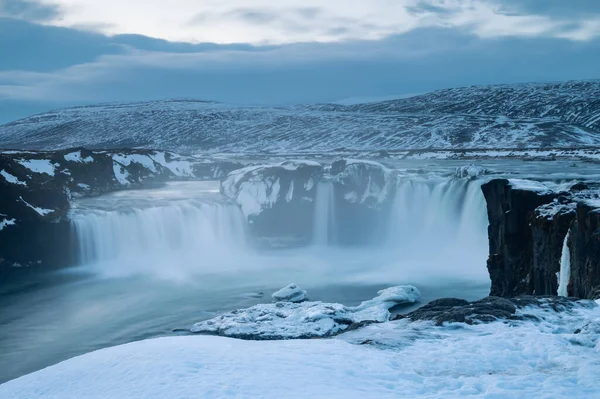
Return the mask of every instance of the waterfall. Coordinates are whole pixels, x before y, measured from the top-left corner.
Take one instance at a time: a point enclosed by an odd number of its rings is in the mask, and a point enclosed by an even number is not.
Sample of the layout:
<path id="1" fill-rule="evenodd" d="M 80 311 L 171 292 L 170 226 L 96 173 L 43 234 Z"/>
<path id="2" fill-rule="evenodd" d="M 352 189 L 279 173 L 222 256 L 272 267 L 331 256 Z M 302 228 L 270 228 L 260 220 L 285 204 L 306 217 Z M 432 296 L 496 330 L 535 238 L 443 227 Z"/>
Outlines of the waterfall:
<path id="1" fill-rule="evenodd" d="M 318 246 L 327 246 L 335 243 L 335 231 L 334 227 L 335 223 L 335 207 L 334 186 L 332 182 L 320 182 L 317 186 L 315 205 L 313 235 L 313 245 Z"/>
<path id="2" fill-rule="evenodd" d="M 481 181 L 464 179 L 424 178 L 410 178 L 399 181 L 390 219 L 387 247 L 399 252 L 398 258 L 412 264 L 419 264 L 431 271 L 454 267 L 457 274 L 485 274 L 485 264 L 488 254 L 487 229 L 488 224 L 485 200 L 481 191 Z"/>
<path id="3" fill-rule="evenodd" d="M 562 248 L 562 252 L 560 262 L 559 284 L 558 291 L 558 296 L 568 297 L 568 286 L 570 279 L 571 272 L 570 253 L 568 245 L 568 241 L 570 237 L 570 229 L 566 235 L 563 244 Z"/>
<path id="4" fill-rule="evenodd" d="M 184 269 L 193 269 L 211 267 L 216 263 L 231 260 L 233 255 L 242 252 L 246 246 L 244 219 L 237 206 L 226 204 L 186 201 L 178 201 L 164 206 L 123 211 L 105 211 L 77 215 L 73 218 L 78 238 L 82 265 L 101 264 L 102 271 L 111 274 L 134 274 L 156 269 L 173 272 Z"/>

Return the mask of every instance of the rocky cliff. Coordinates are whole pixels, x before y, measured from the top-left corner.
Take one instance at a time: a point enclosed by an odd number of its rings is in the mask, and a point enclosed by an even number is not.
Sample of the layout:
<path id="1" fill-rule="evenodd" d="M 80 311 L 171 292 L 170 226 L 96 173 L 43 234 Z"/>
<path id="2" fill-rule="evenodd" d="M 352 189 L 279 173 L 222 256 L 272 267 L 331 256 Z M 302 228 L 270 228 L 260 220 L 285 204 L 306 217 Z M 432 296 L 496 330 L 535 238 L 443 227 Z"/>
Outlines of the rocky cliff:
<path id="1" fill-rule="evenodd" d="M 148 150 L 89 151 L 83 148 L 77 148 L 53 152 L 9 151 L 0 151 L 0 272 L 8 268 L 43 264 L 46 268 L 72 264 L 74 253 L 71 226 L 66 217 L 74 197 L 94 196 L 109 192 L 131 188 L 141 188 L 149 184 L 161 183 L 173 179 L 204 178 L 218 178 L 240 165 L 229 163 L 222 163 L 181 156 L 169 152 Z"/>
<path id="2" fill-rule="evenodd" d="M 492 284 L 491 295 L 510 297 L 526 294 L 545 295 L 558 295 L 560 284 L 565 284 L 563 293 L 580 298 L 592 298 L 598 296 L 600 288 L 600 226 L 598 217 L 600 206 L 597 191 L 583 184 L 577 184 L 566 190 L 553 190 L 543 183 L 519 180 L 494 179 L 482 186 L 488 209 L 490 254 L 487 264 Z"/>

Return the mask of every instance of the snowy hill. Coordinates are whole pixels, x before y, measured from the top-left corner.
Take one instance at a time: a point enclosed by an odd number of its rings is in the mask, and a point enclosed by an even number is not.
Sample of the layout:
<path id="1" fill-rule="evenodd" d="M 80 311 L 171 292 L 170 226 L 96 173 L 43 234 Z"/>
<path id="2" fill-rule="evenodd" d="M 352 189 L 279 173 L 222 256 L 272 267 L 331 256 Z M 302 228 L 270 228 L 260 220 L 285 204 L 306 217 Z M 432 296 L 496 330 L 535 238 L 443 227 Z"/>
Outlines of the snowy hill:
<path id="1" fill-rule="evenodd" d="M 260 107 L 238 106 L 203 101 L 179 100 L 77 107 L 45 113 L 0 126 L 0 147 L 26 149 L 55 149 L 80 146 L 95 148 L 133 147 L 166 149 L 182 153 L 201 151 L 226 152 L 271 152 L 326 151 L 339 148 L 374 150 L 482 148 L 548 148 L 582 146 L 600 146 L 600 80 L 551 84 L 527 84 L 449 89 L 403 99 L 356 105 L 323 104 L 288 107 Z"/>

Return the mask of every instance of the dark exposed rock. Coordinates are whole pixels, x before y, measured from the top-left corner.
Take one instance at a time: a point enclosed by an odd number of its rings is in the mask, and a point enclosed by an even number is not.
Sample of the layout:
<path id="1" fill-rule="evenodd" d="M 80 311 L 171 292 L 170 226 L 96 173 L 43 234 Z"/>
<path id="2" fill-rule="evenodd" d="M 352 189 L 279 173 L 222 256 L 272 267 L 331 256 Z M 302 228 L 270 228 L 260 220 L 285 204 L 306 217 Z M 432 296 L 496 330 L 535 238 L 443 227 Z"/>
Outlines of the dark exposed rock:
<path id="1" fill-rule="evenodd" d="M 492 284 L 491 295 L 496 296 L 508 297 L 533 292 L 534 287 L 532 275 L 532 270 L 534 261 L 533 238 L 533 233 L 530 225 L 535 209 L 541 205 L 549 203 L 558 195 L 540 186 L 529 187 L 516 185 L 507 179 L 495 179 L 481 186 L 486 199 L 489 222 L 488 232 L 489 242 L 489 258 L 487 264 Z"/>
<path id="2" fill-rule="evenodd" d="M 576 217 L 571 236 L 571 273 L 572 295 L 581 298 L 592 298 L 597 297 L 600 290 L 600 203 L 592 201 L 579 202 L 577 206 Z"/>
<path id="3" fill-rule="evenodd" d="M 407 318 L 413 321 L 433 321 L 437 326 L 446 323 L 461 323 L 472 324 L 487 323 L 499 320 L 520 320 L 539 319 L 536 315 L 529 313 L 526 308 L 531 307 L 551 310 L 557 312 L 573 309 L 577 305 L 594 306 L 574 299 L 552 296 L 521 296 L 508 299 L 491 296 L 471 303 L 460 299 L 448 298 L 436 300 L 408 314 L 396 316 L 396 320 Z"/>
<path id="4" fill-rule="evenodd" d="M 271 244 L 279 243 L 283 240 L 287 243 L 307 243 L 312 237 L 315 201 L 317 193 L 317 186 L 323 175 L 323 168 L 319 163 L 310 161 L 289 161 L 281 163 L 268 165 L 251 166 L 233 171 L 227 177 L 221 184 L 221 190 L 223 194 L 237 203 L 248 220 L 253 236 Z"/>

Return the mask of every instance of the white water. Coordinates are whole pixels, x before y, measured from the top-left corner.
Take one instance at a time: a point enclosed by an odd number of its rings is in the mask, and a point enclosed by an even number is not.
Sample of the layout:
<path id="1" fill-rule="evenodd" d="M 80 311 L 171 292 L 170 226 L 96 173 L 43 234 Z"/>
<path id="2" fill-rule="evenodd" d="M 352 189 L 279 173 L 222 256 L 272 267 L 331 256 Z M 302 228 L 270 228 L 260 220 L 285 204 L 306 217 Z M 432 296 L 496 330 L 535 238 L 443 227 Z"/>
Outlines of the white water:
<path id="1" fill-rule="evenodd" d="M 120 211 L 97 212 L 76 216 L 74 220 L 79 241 L 82 264 L 95 264 L 102 269 L 103 273 L 116 276 L 143 273 L 150 269 L 177 278 L 180 274 L 183 279 L 188 271 L 212 267 L 214 263 L 224 264 L 235 259 L 235 254 L 243 254 L 246 249 L 246 234 L 243 216 L 237 207 L 229 204 L 211 203 L 195 201 L 177 201 L 166 206 Z"/>
<path id="2" fill-rule="evenodd" d="M 570 229 L 566 235 L 563 243 L 560 264 L 559 282 L 558 293 L 559 296 L 568 297 L 568 285 L 570 280 L 571 270 L 570 253 L 568 245 L 568 241 L 570 236 Z"/>
<path id="3" fill-rule="evenodd" d="M 456 274 L 466 276 L 473 275 L 486 277 L 485 263 L 488 255 L 487 238 L 487 229 L 488 225 L 485 200 L 481 191 L 481 182 L 462 179 L 413 179 L 400 180 L 390 221 L 389 233 L 387 245 L 402 254 L 401 258 L 416 267 L 420 264 L 427 273 L 452 268 Z"/>
<path id="4" fill-rule="evenodd" d="M 334 228 L 335 220 L 335 206 L 334 187 L 332 182 L 320 182 L 317 186 L 315 205 L 313 243 L 316 246 L 322 247 L 335 244 L 335 232 Z"/>

